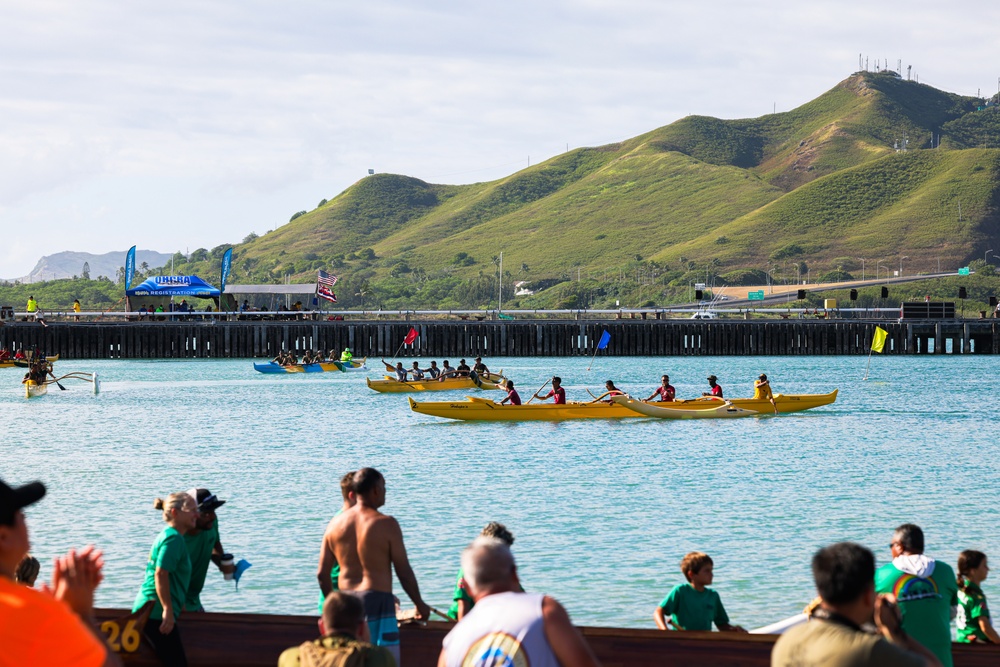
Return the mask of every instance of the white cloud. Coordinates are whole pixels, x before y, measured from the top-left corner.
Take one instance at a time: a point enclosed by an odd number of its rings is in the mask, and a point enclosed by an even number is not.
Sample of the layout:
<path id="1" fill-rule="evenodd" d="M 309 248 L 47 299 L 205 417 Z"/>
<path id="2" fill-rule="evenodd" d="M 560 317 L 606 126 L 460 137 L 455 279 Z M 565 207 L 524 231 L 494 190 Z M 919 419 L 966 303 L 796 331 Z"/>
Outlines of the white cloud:
<path id="1" fill-rule="evenodd" d="M 627 139 L 688 114 L 746 117 L 793 108 L 823 93 L 857 69 L 858 54 L 913 66 L 921 81 L 963 94 L 994 93 L 993 31 L 1000 13 L 993 3 L 965 1 L 943 5 L 926 0 L 893 4 L 791 1 L 682 3 L 647 0 L 476 3 L 382 0 L 363 3 L 182 1 L 166 4 L 38 0 L 0 8 L 0 228 L 15 231 L 29 219 L 34 231 L 65 246 L 46 244 L 44 253 L 70 249 L 99 252 L 136 243 L 166 252 L 233 241 L 285 222 L 292 213 L 335 195 L 373 168 L 446 183 L 495 179 L 570 148 Z M 33 267 L 39 249 L 30 247 L 0 255 L 0 275 L 23 275 Z"/>

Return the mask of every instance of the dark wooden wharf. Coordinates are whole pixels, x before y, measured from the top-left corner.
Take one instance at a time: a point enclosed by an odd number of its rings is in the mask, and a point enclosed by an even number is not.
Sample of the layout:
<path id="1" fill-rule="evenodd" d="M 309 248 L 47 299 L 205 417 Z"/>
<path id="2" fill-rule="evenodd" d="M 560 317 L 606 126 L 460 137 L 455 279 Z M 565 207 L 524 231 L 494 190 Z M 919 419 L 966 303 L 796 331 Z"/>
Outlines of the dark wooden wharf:
<path id="1" fill-rule="evenodd" d="M 883 354 L 1000 354 L 1000 320 L 894 321 L 830 320 L 726 321 L 685 320 L 495 321 L 233 321 L 211 320 L 148 322 L 52 322 L 46 328 L 36 323 L 14 322 L 0 326 L 0 345 L 10 350 L 36 348 L 49 355 L 58 354 L 64 359 L 261 358 L 272 358 L 281 350 L 339 350 L 349 346 L 355 357 L 392 357 L 412 326 L 420 333 L 416 341 L 402 350 L 404 356 L 446 358 L 474 357 L 591 356 L 604 330 L 610 332 L 610 344 L 597 354 L 610 356 L 821 355 L 868 355 L 876 325 L 889 332 Z"/>
<path id="2" fill-rule="evenodd" d="M 605 667 L 673 667 L 700 665 L 719 667 L 769 667 L 772 647 L 778 636 L 711 632 L 664 632 L 653 629 L 634 629 L 603 627 L 582 627 L 582 634 Z M 179 622 L 190 666 L 237 667 L 274 667 L 283 650 L 314 638 L 318 635 L 316 616 L 294 616 L 218 613 L 184 613 Z M 443 638 L 454 624 L 432 621 L 424 626 L 401 625 L 401 662 L 408 667 L 435 667 Z M 954 667 L 985 667 L 1000 663 L 1000 646 L 963 644 L 953 645 Z M 135 652 L 122 654 L 126 665 L 160 665 L 149 646 L 143 641 Z M 96 610 L 98 623 L 127 616 L 128 610 Z"/>

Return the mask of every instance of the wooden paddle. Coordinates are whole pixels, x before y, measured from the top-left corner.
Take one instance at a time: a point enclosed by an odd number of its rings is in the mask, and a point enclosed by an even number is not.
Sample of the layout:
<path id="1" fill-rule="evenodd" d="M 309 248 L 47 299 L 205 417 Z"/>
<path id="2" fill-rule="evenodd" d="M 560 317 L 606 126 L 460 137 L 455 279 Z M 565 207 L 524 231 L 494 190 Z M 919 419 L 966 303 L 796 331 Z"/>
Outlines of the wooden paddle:
<path id="1" fill-rule="evenodd" d="M 533 401 L 536 396 L 544 387 L 548 385 L 551 380 L 546 380 L 546 382 L 535 392 L 534 392 L 532 396 L 525 404 L 529 404 Z"/>

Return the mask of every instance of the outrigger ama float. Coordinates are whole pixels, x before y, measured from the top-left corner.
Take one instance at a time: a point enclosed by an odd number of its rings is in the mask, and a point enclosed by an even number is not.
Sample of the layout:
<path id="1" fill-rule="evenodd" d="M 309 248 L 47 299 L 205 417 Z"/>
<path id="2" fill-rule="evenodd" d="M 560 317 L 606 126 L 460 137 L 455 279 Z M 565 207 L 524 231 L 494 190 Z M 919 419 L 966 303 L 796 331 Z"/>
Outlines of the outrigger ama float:
<path id="1" fill-rule="evenodd" d="M 463 401 L 441 402 L 419 402 L 408 398 L 411 410 L 423 414 L 452 419 L 472 421 L 559 421 L 573 419 L 595 419 L 657 417 L 667 419 L 726 418 L 773 414 L 774 407 L 766 400 L 748 398 L 725 400 L 706 398 L 668 402 L 642 402 L 623 395 L 610 397 L 611 403 L 596 400 L 591 402 L 569 402 L 560 405 L 546 404 L 500 405 L 491 400 L 469 396 Z M 779 413 L 797 412 L 835 403 L 838 389 L 827 394 L 773 395 Z"/>

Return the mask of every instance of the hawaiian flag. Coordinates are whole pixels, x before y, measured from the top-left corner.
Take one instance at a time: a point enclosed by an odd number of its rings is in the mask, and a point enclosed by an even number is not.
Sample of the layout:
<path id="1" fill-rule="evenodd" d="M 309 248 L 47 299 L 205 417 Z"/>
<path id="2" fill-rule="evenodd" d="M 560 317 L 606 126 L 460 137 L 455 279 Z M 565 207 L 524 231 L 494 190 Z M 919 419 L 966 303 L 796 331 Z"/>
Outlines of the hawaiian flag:
<path id="1" fill-rule="evenodd" d="M 332 289 L 339 277 L 332 276 L 323 270 L 319 270 L 317 278 L 317 296 L 331 302 L 336 303 L 337 299 Z"/>

